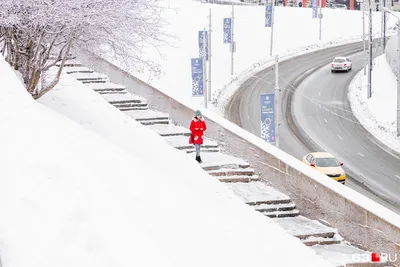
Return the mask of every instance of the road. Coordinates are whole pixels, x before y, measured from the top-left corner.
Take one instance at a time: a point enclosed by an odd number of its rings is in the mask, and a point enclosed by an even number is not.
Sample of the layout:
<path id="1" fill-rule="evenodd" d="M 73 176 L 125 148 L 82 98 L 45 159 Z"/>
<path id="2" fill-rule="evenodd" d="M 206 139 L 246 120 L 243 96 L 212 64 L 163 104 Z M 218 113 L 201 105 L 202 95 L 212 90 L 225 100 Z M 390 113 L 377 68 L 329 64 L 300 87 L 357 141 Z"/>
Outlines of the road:
<path id="1" fill-rule="evenodd" d="M 362 49 L 361 42 L 327 49 L 281 62 L 279 66 L 281 95 L 280 117 L 280 148 L 295 157 L 300 159 L 306 154 L 313 151 L 328 151 L 336 155 L 339 160 L 343 162 L 345 170 L 348 174 L 348 180 L 346 185 L 400 214 L 400 162 L 397 155 L 393 155 L 378 145 L 376 141 L 358 122 L 351 111 L 347 97 L 348 86 L 355 74 L 363 68 Z M 228 119 L 255 135 L 260 136 L 260 117 L 259 94 L 274 92 L 274 72 L 272 68 L 268 68 L 255 75 L 245 82 L 233 96 L 228 104 L 226 112 Z M 334 57 L 339 55 L 346 56 L 353 60 L 353 70 L 348 73 L 331 73 L 329 64 Z"/>

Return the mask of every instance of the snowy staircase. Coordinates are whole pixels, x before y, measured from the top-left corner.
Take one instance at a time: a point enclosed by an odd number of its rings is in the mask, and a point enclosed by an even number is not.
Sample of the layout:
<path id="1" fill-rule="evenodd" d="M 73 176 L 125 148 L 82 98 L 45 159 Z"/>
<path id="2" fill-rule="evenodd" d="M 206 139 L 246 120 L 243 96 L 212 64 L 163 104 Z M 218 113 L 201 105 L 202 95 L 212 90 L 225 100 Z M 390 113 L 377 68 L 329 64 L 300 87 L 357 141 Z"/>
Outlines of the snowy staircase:
<path id="1" fill-rule="evenodd" d="M 268 217 L 272 218 L 282 226 L 287 232 L 301 240 L 305 245 L 310 246 L 320 255 L 327 258 L 336 266 L 343 266 L 347 263 L 352 263 L 351 254 L 365 252 L 344 242 L 342 238 L 334 228 L 325 225 L 317 221 L 303 217 L 290 197 L 261 182 L 259 177 L 247 162 L 241 159 L 222 153 L 218 143 L 205 138 L 204 143 L 201 147 L 203 161 L 200 165 L 203 169 L 227 186 L 236 195 L 257 211 Z M 64 72 L 72 76 L 97 92 L 109 103 L 132 118 L 164 137 L 166 142 L 177 149 L 184 151 L 195 158 L 195 147 L 189 143 L 190 130 L 181 126 L 172 124 L 168 114 L 149 109 L 146 99 L 137 96 L 128 92 L 124 86 L 113 83 L 103 74 L 97 73 L 74 60 L 66 61 Z M 341 261 L 331 261 L 331 255 L 336 253 L 335 257 Z"/>

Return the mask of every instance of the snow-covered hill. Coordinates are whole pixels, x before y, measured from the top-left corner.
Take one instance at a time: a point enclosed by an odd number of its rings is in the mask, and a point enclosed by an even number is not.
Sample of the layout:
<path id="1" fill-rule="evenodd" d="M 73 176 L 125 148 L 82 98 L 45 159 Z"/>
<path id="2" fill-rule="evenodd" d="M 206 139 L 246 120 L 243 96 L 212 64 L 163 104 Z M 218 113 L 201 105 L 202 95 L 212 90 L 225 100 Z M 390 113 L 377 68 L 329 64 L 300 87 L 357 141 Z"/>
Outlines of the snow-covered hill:
<path id="1" fill-rule="evenodd" d="M 207 174 L 187 155 L 168 146 L 161 137 L 126 117 L 87 87 L 64 78 L 56 89 L 42 99 L 51 109 L 31 99 L 19 80 L 4 60 L 0 57 L 0 161 L 0 255 L 3 267 L 124 266 L 232 266 L 291 266 L 330 266 L 299 240 L 289 235 L 274 222 L 246 205 L 215 179 Z"/>

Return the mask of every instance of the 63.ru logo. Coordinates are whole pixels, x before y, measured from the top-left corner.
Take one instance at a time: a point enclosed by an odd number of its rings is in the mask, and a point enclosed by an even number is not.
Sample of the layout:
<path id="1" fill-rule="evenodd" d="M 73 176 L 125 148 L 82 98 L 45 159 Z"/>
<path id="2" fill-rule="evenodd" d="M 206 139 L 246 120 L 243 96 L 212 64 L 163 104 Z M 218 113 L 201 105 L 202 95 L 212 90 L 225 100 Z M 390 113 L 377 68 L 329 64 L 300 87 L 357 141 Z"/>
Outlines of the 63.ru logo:
<path id="1" fill-rule="evenodd" d="M 392 253 L 382 253 L 373 252 L 373 253 L 352 254 L 352 260 L 355 262 L 367 262 L 365 263 L 372 262 L 389 262 L 393 263 L 398 261 L 398 258 L 400 261 L 400 257 L 396 254 L 398 253 L 390 254 Z"/>

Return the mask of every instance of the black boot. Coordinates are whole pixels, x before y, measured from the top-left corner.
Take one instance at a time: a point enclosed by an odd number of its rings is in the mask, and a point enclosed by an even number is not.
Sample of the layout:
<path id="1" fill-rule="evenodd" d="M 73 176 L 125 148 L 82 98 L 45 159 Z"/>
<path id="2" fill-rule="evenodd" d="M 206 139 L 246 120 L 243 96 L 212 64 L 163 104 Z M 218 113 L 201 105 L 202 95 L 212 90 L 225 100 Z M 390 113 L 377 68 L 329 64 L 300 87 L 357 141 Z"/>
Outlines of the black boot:
<path id="1" fill-rule="evenodd" d="M 197 160 L 200 164 L 201 163 L 201 159 L 200 156 L 196 156 L 196 162 Z"/>
<path id="2" fill-rule="evenodd" d="M 199 161 L 197 162 L 202 163 L 201 157 L 199 155 L 198 160 Z"/>

